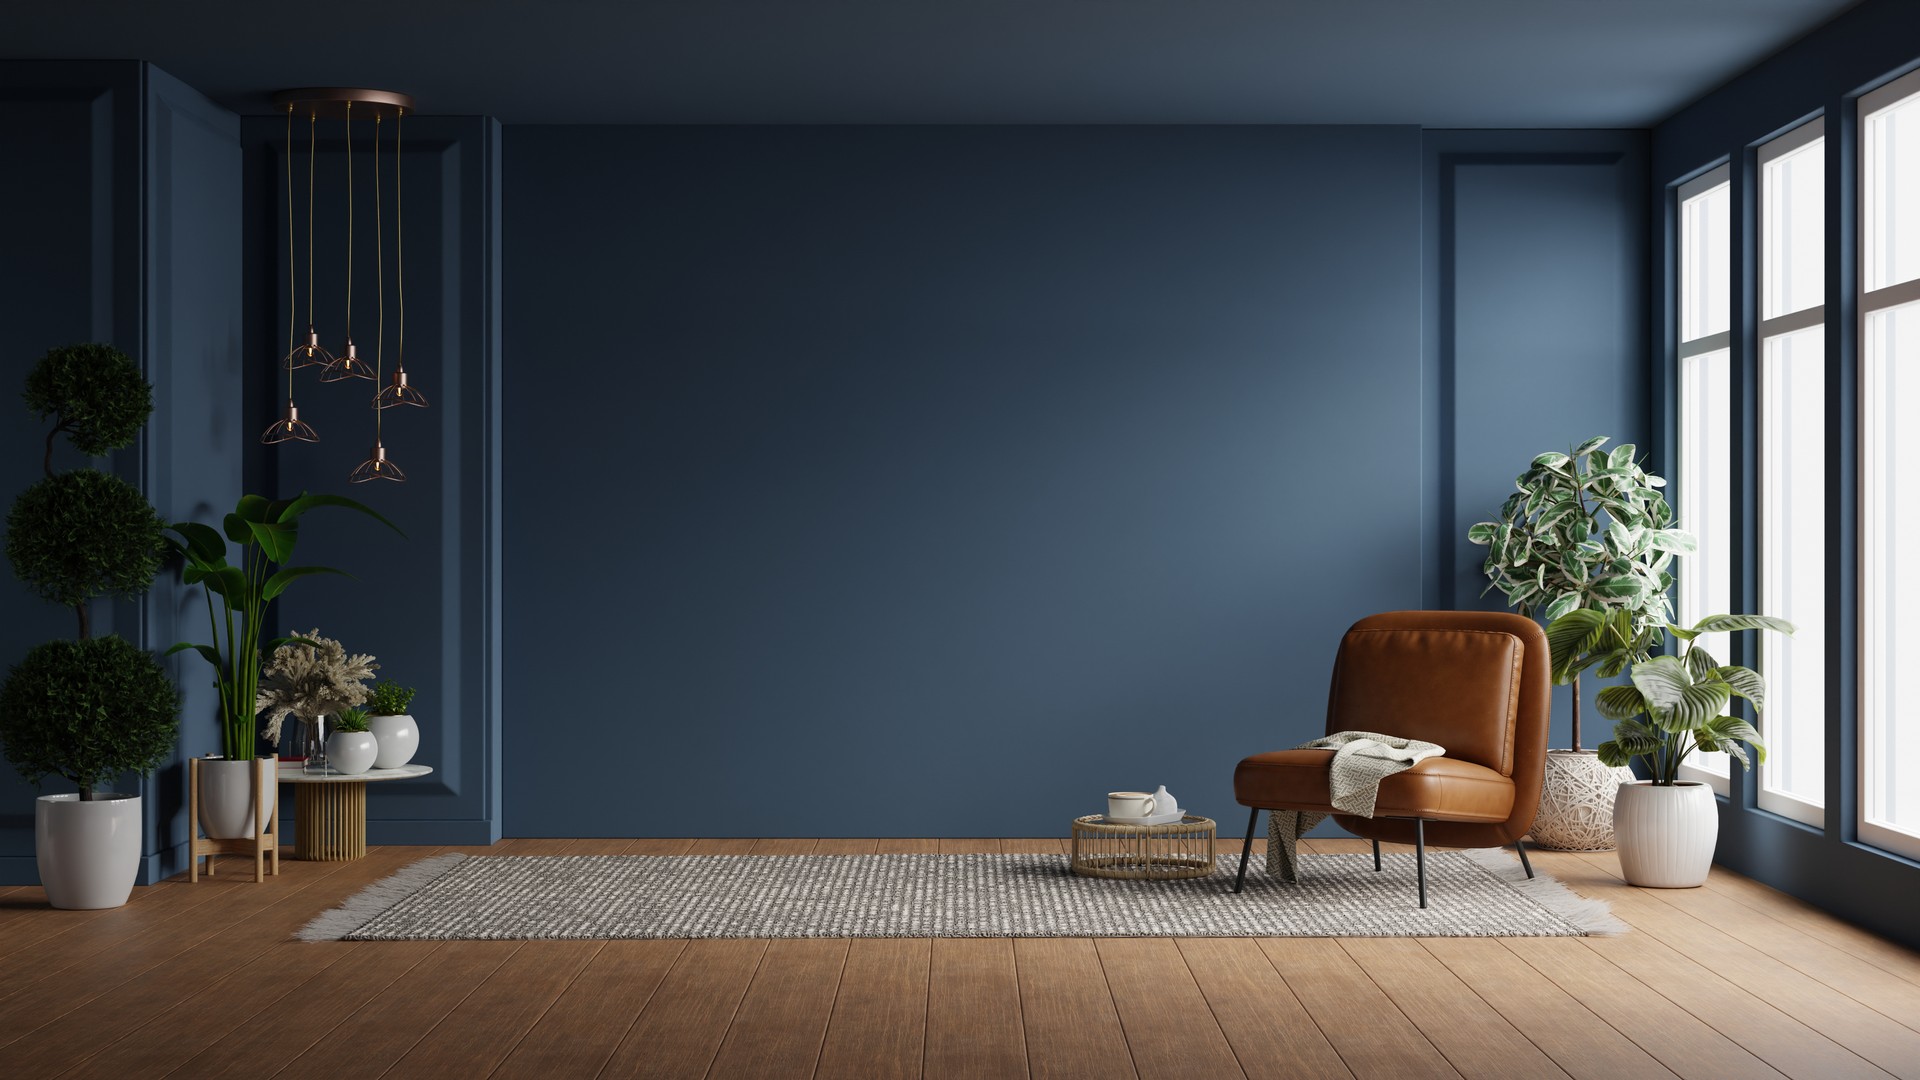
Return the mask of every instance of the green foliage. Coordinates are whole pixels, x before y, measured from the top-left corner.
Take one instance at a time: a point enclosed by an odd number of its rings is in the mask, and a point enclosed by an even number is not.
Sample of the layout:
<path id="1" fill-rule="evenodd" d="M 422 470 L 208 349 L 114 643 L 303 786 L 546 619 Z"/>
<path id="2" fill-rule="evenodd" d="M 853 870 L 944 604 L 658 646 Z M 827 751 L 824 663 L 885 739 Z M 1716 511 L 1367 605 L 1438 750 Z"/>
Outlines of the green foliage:
<path id="1" fill-rule="evenodd" d="M 357 733 L 369 731 L 370 725 L 370 715 L 365 709 L 350 707 L 341 711 L 336 718 L 335 729 L 342 732 Z"/>
<path id="2" fill-rule="evenodd" d="M 41 418 L 58 417 L 56 430 L 66 432 L 76 447 L 88 456 L 100 456 L 129 445 L 152 412 L 152 389 L 130 357 L 109 345 L 88 343 L 51 349 L 29 373 L 23 397 L 29 409 Z"/>
<path id="3" fill-rule="evenodd" d="M 1747 700 L 1757 718 L 1764 705 L 1765 683 L 1759 674 L 1742 666 L 1722 666 L 1695 643 L 1705 633 L 1761 628 L 1791 634 L 1795 628 L 1785 620 L 1762 616 L 1709 616 L 1689 628 L 1661 626 L 1683 644 L 1678 655 L 1643 656 L 1632 661 L 1630 685 L 1605 687 L 1595 700 L 1600 713 L 1616 722 L 1614 738 L 1597 747 L 1601 761 L 1610 766 L 1626 765 L 1634 758 L 1645 758 L 1655 784 L 1675 784 L 1680 766 L 1694 750 L 1726 752 L 1744 768 L 1751 768 L 1747 747 L 1764 763 L 1765 748 L 1756 725 L 1733 713 L 1733 698 Z M 1566 653 L 1600 644 L 1612 649 L 1606 655 L 1620 655 L 1612 617 L 1574 610 L 1547 628 L 1557 671 L 1566 660 Z"/>
<path id="4" fill-rule="evenodd" d="M 1499 520 L 1476 523 L 1469 529 L 1468 541 L 1490 549 L 1482 568 L 1512 608 L 1550 623 L 1579 608 L 1625 614 L 1623 629 L 1629 638 L 1643 637 L 1667 621 L 1672 558 L 1695 551 L 1694 537 L 1673 527 L 1673 513 L 1661 491 L 1666 481 L 1643 470 L 1630 443 L 1602 453 L 1606 437 L 1594 437 L 1567 453 L 1549 452 L 1536 456 L 1501 509 Z M 1578 671 L 1558 672 L 1566 682 Z"/>
<path id="5" fill-rule="evenodd" d="M 209 645 L 181 642 L 168 650 L 167 656 L 191 648 L 213 665 L 222 706 L 223 752 L 228 759 L 252 760 L 258 751 L 254 725 L 262 652 L 261 633 L 270 604 L 300 577 L 322 574 L 349 576 L 345 571 L 320 566 L 288 566 L 297 542 L 300 518 L 308 511 L 323 507 L 347 508 L 369 516 L 404 536 L 392 522 L 363 504 L 341 496 L 304 494 L 292 500 L 272 501 L 257 495 L 243 495 L 218 529 L 199 523 L 174 523 L 167 528 L 177 535 L 168 542 L 185 559 L 184 583 L 204 586 L 212 641 Z M 235 558 L 229 563 L 229 542 L 239 547 Z M 265 642 L 266 652 L 277 648 L 283 641 Z"/>
<path id="6" fill-rule="evenodd" d="M 164 551 L 163 524 L 143 493 L 115 475 L 84 467 L 35 482 L 16 500 L 7 518 L 6 552 L 15 572 L 42 599 L 73 608 L 101 595 L 135 596 L 147 591 L 159 569 Z"/>
<path id="7" fill-rule="evenodd" d="M 0 734 L 8 760 L 29 780 L 37 784 L 47 774 L 61 775 L 79 787 L 83 799 L 92 798 L 94 790 L 108 785 L 123 772 L 148 773 L 166 758 L 177 737 L 180 693 L 152 655 L 113 635 L 76 641 L 52 640 L 33 649 L 0 686 Z"/>
<path id="8" fill-rule="evenodd" d="M 417 692 L 414 688 L 406 687 L 391 680 L 381 680 L 374 685 L 367 707 L 368 714 L 375 716 L 395 716 L 406 715 L 411 703 Z"/>

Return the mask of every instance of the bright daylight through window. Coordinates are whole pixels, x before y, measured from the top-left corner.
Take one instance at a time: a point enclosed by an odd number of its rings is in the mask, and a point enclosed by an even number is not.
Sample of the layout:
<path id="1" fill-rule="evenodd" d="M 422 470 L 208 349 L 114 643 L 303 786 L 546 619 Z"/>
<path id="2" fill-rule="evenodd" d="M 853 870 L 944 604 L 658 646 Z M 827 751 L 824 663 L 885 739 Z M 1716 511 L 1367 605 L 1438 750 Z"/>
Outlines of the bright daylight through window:
<path id="1" fill-rule="evenodd" d="M 1816 119 L 1759 147 L 1759 507 L 1759 611 L 1794 623 L 1795 635 L 1760 634 L 1760 670 L 1768 682 L 1767 704 L 1761 726 L 1770 753 L 1760 771 L 1759 806 L 1813 825 L 1823 824 L 1827 718 L 1825 665 L 1826 527 L 1825 174 L 1824 122 Z"/>
<path id="2" fill-rule="evenodd" d="M 1920 632 L 1912 614 L 1920 608 L 1920 563 L 1916 563 L 1916 538 L 1920 531 L 1920 475 L 1899 452 L 1912 442 L 1901 438 L 1902 426 L 1920 415 L 1920 73 L 1912 74 L 1861 98 L 1861 341 L 1859 477 L 1860 513 L 1860 837 L 1865 842 L 1920 859 L 1920 712 L 1910 688 L 1902 695 L 1897 681 L 1920 663 Z"/>
<path id="3" fill-rule="evenodd" d="M 1698 537 L 1698 554 L 1678 561 L 1677 616 L 1687 626 L 1706 616 L 1733 611 L 1730 601 L 1732 536 L 1730 495 L 1732 487 L 1730 328 L 1730 188 L 1728 167 L 1721 166 L 1679 188 L 1679 388 L 1678 523 Z M 1723 794 L 1727 791 L 1728 755 L 1702 752 L 1691 756 L 1682 771 L 1691 779 L 1707 781 Z M 1702 638 L 1701 646 L 1726 662 L 1725 633 Z"/>

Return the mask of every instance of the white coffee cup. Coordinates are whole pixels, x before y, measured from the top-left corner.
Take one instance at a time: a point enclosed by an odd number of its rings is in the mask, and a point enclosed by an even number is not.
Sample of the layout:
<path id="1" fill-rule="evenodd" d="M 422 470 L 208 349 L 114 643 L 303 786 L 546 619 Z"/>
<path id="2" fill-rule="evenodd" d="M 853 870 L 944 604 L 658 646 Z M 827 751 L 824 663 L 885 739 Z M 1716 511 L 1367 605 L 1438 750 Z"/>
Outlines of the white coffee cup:
<path id="1" fill-rule="evenodd" d="M 1134 792 L 1121 791 L 1108 793 L 1108 818 L 1143 818 L 1153 815 L 1155 802 L 1154 796 L 1144 792 Z"/>

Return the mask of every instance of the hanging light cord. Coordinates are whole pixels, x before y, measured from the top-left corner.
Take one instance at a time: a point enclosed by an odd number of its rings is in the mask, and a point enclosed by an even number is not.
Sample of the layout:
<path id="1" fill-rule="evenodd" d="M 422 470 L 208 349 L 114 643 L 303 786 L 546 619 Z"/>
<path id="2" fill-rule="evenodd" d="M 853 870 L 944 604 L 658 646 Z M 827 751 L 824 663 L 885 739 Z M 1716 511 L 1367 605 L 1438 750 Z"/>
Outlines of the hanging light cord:
<path id="1" fill-rule="evenodd" d="M 396 247 L 397 251 L 396 284 L 399 309 L 399 330 L 397 346 L 397 368 L 404 372 L 405 307 L 404 302 L 404 203 L 401 186 L 402 174 L 401 138 L 403 130 L 404 109 L 396 109 L 396 140 L 395 161 L 396 183 Z"/>
<path id="2" fill-rule="evenodd" d="M 308 321 L 310 329 L 313 323 L 314 275 L 313 271 L 314 251 L 315 164 L 317 143 L 317 111 L 310 114 L 309 179 L 309 286 Z"/>
<path id="3" fill-rule="evenodd" d="M 349 208 L 347 238 L 347 264 L 346 321 L 346 340 L 351 343 L 352 337 L 351 325 L 353 296 L 352 283 L 354 228 L 353 172 L 351 157 L 351 117 L 352 101 L 347 101 L 346 106 L 346 146 L 347 184 Z"/>
<path id="4" fill-rule="evenodd" d="M 376 363 L 374 411 L 376 420 L 376 445 L 380 444 L 382 415 L 378 399 L 379 381 L 383 374 L 384 304 L 383 228 L 380 157 L 380 128 L 384 117 L 376 112 L 376 131 L 374 141 L 374 163 L 376 202 L 376 275 L 377 299 Z"/>
<path id="5" fill-rule="evenodd" d="M 293 356 L 295 351 L 297 310 L 296 303 L 296 271 L 294 239 L 293 202 L 293 178 L 291 158 L 291 128 L 294 106 L 290 101 L 287 107 L 286 142 L 286 157 L 288 217 L 289 293 L 289 345 L 285 362 L 288 378 L 288 403 L 292 404 L 294 395 Z"/>

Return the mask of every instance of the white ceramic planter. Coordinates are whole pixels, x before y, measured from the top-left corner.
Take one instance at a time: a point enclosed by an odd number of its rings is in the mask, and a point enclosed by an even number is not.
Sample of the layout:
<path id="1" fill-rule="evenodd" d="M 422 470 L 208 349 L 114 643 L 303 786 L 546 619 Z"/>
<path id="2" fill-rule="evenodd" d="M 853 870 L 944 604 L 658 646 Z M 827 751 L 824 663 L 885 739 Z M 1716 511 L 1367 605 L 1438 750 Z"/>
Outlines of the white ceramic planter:
<path id="1" fill-rule="evenodd" d="M 267 757 L 246 761 L 233 761 L 222 759 L 203 759 L 200 768 L 200 823 L 208 838 L 233 839 L 250 837 L 270 826 L 277 806 L 277 757 Z M 252 788 L 248 771 L 251 767 L 259 772 L 264 806 L 256 808 L 253 804 Z"/>
<path id="2" fill-rule="evenodd" d="M 378 743 L 378 752 L 373 767 L 379 769 L 397 768 L 408 763 L 419 749 L 419 732 L 411 715 L 373 716 L 370 721 L 370 728 Z"/>
<path id="3" fill-rule="evenodd" d="M 98 909 L 125 905 L 138 873 L 141 855 L 142 800 L 139 795 L 100 793 L 94 801 L 81 801 L 77 794 L 45 795 L 36 799 L 36 857 L 40 879 L 52 907 L 65 909 Z"/>
<path id="4" fill-rule="evenodd" d="M 1615 849 L 1614 808 L 1618 787 L 1635 779 L 1631 769 L 1603 765 L 1594 751 L 1551 750 L 1547 753 L 1541 800 L 1529 835 L 1533 844 L 1546 849 L 1580 851 L 1601 851 Z"/>
<path id="5" fill-rule="evenodd" d="M 378 743 L 372 732 L 356 732 L 336 731 L 327 739 L 327 754 L 329 767 L 333 772 L 350 775 L 364 773 L 374 766 L 378 753 Z"/>
<path id="6" fill-rule="evenodd" d="M 1717 841 L 1718 815 L 1713 791 L 1704 784 L 1687 782 L 1663 787 L 1640 781 L 1619 786 L 1614 809 L 1614 828 L 1623 875 L 1630 885 L 1658 888 L 1688 888 L 1702 886 L 1708 877 Z"/>

